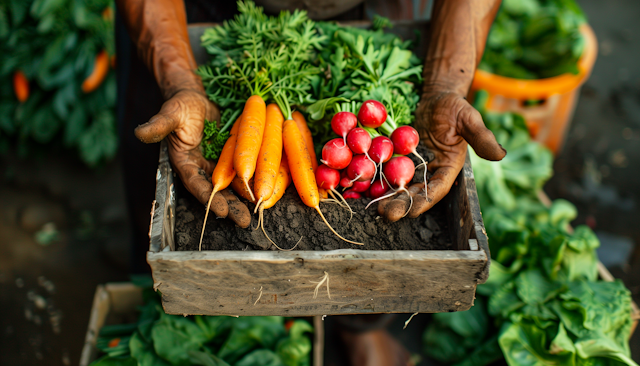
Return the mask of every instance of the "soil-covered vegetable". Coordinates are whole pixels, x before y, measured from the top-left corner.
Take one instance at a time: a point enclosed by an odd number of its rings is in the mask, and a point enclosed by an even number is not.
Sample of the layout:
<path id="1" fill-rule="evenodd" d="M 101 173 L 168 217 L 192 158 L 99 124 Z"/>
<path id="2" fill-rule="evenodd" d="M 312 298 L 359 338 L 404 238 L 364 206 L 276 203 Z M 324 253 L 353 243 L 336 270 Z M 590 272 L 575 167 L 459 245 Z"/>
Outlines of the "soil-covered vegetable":
<path id="1" fill-rule="evenodd" d="M 568 231 L 568 223 L 576 217 L 576 208 L 565 200 L 555 200 L 551 207 L 545 207 L 535 195 L 551 174 L 551 152 L 530 139 L 522 117 L 510 113 L 500 114 L 486 112 L 483 108 L 484 98 L 479 98 L 478 108 L 499 142 L 510 152 L 502 162 L 486 162 L 472 154 L 472 163 L 492 256 L 490 275 L 486 283 L 478 286 L 475 304 L 468 312 L 434 314 L 434 321 L 424 333 L 425 353 L 441 362 L 461 366 L 482 366 L 503 359 L 511 366 L 532 365 L 637 365 L 630 357 L 628 342 L 631 324 L 631 296 L 620 280 L 609 282 L 598 280 L 596 248 L 600 245 L 598 239 L 587 226 L 578 226 L 573 233 Z"/>
<path id="2" fill-rule="evenodd" d="M 187 317 L 165 314 L 160 303 L 160 297 L 151 288 L 153 281 L 147 277 L 139 277 L 133 282 L 147 287 L 144 291 L 145 304 L 141 309 L 137 323 L 104 326 L 101 330 L 96 345 L 105 355 L 93 362 L 90 366 L 131 366 L 142 365 L 165 366 L 175 365 L 232 366 L 254 366 L 258 365 L 281 366 L 309 366 L 312 346 L 309 334 L 313 332 L 313 327 L 305 320 L 285 318 L 274 316 L 238 317 L 214 316 L 191 316 Z"/>
<path id="3" fill-rule="evenodd" d="M 586 22 L 583 12 L 574 0 L 504 0 L 488 35 L 486 46 L 479 68 L 499 75 L 521 79 L 535 79 L 552 77 L 565 73 L 578 73 L 577 62 L 581 56 L 584 48 L 584 40 L 580 33 L 580 26 Z"/>

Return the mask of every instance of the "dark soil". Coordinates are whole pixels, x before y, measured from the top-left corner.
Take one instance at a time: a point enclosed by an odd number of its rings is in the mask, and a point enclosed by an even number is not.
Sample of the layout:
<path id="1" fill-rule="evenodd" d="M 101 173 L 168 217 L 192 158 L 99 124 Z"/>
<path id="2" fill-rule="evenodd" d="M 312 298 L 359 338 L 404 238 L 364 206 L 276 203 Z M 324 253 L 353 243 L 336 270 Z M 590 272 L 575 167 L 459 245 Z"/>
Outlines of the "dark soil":
<path id="1" fill-rule="evenodd" d="M 334 229 L 347 239 L 364 243 L 364 247 L 345 242 L 334 235 L 314 209 L 303 204 L 292 184 L 283 197 L 273 208 L 264 211 L 265 229 L 272 240 L 282 248 L 291 248 L 303 237 L 296 250 L 328 250 L 350 248 L 372 250 L 440 250 L 451 249 L 451 242 L 444 212 L 444 206 L 438 205 L 418 218 L 414 219 L 406 218 L 394 223 L 389 222 L 377 214 L 377 204 L 372 205 L 367 211 L 365 207 L 371 200 L 367 198 L 348 201 L 354 212 L 353 219 L 345 208 L 333 203 L 321 203 L 321 210 Z M 236 226 L 232 221 L 209 216 L 202 246 L 202 250 L 258 250 L 277 249 L 268 241 L 261 229 L 253 230 L 257 223 L 257 215 L 253 215 L 251 228 L 243 229 Z M 203 205 L 184 190 L 178 190 L 178 197 L 184 197 L 178 200 L 176 223 L 176 236 L 178 251 L 197 251 L 205 212 Z M 419 152 L 428 160 L 432 160 L 433 156 L 420 146 Z M 413 181 L 422 181 L 423 169 L 419 168 Z M 255 206 L 251 203 L 245 202 L 252 212 Z M 419 164 L 419 160 L 413 156 L 414 163 Z"/>

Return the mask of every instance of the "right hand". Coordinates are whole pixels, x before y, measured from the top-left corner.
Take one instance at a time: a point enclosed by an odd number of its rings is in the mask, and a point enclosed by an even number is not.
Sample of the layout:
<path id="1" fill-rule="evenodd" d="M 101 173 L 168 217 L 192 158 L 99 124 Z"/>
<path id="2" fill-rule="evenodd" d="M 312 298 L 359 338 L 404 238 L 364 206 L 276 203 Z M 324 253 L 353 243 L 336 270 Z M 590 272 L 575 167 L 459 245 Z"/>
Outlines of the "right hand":
<path id="1" fill-rule="evenodd" d="M 220 113 L 217 107 L 206 96 L 203 91 L 184 89 L 177 92 L 163 104 L 160 111 L 147 122 L 137 127 L 135 131 L 136 137 L 144 143 L 156 143 L 167 137 L 169 157 L 173 167 L 189 192 L 206 206 L 213 189 L 210 178 L 216 163 L 207 160 L 201 155 L 200 144 L 202 138 L 205 118 L 211 121 L 219 121 Z M 226 189 L 215 194 L 211 206 L 211 211 L 218 217 L 224 218 L 228 217 L 241 227 L 245 228 L 250 225 L 251 217 L 249 210 L 230 190 Z"/>

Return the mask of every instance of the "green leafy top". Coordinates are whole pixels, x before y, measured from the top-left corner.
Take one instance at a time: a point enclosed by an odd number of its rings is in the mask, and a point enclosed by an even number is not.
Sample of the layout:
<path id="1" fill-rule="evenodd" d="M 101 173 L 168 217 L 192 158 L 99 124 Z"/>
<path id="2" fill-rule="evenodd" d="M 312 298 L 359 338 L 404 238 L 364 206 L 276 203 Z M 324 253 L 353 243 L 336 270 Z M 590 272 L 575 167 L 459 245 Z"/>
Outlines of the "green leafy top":
<path id="1" fill-rule="evenodd" d="M 283 318 L 274 316 L 252 317 L 200 316 L 187 317 L 170 315 L 165 314 L 160 304 L 160 297 L 148 287 L 145 291 L 145 304 L 142 308 L 137 323 L 131 324 L 103 326 L 96 345 L 105 355 L 91 364 L 92 366 L 135 365 L 162 365 L 247 366 L 308 366 L 310 362 L 311 342 L 307 334 L 313 332 L 311 325 L 303 320 L 295 320 L 287 332 Z M 142 281 L 138 277 L 137 282 L 149 285 L 149 281 Z M 110 343 L 115 339 L 119 339 L 116 345 Z"/>
<path id="2" fill-rule="evenodd" d="M 586 22 L 584 14 L 574 0 L 504 0 L 488 36 L 486 48 L 479 68 L 502 76 L 524 79 L 534 79 L 551 77 L 566 73 L 578 73 L 577 62 L 584 50 L 584 40 L 580 33 L 579 27 Z"/>

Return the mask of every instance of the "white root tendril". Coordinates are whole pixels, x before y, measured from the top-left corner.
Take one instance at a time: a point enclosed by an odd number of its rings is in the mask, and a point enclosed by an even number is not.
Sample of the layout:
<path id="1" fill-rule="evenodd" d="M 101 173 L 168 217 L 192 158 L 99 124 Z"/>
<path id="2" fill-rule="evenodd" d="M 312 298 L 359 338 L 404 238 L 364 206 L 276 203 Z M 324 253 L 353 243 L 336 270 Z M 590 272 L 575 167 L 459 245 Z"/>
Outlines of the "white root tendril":
<path id="1" fill-rule="evenodd" d="M 352 184 L 358 180 L 361 176 L 361 174 L 358 174 L 354 179 L 349 182 Z"/>
<path id="2" fill-rule="evenodd" d="M 375 180 L 375 179 L 377 171 L 377 165 L 371 158 L 367 152 L 364 153 L 370 162 L 371 161 L 374 165 L 374 175 L 371 181 L 371 185 Z"/>
<path id="3" fill-rule="evenodd" d="M 404 324 L 403 330 L 406 329 L 409 324 L 413 318 L 414 316 L 418 314 L 418 312 L 415 313 L 410 316 L 410 317 Z"/>
<path id="4" fill-rule="evenodd" d="M 387 198 L 391 197 L 397 194 L 398 192 L 399 191 L 395 191 L 391 193 L 380 197 L 371 201 L 365 208 L 365 210 L 369 208 L 374 202 L 380 201 Z"/>
<path id="5" fill-rule="evenodd" d="M 335 235 L 344 241 L 354 244 L 359 245 L 365 245 L 362 243 L 356 242 L 345 238 L 338 234 L 328 222 L 322 213 L 318 205 L 317 207 L 314 207 L 324 222 L 334 234 Z"/>
<path id="6" fill-rule="evenodd" d="M 346 201 L 342 195 L 334 189 L 329 190 L 333 197 L 334 192 L 340 198 L 346 207 L 350 212 L 350 218 L 347 224 L 347 226 L 353 217 L 353 211 L 350 206 Z M 344 207 L 342 204 L 340 205 Z"/>
<path id="7" fill-rule="evenodd" d="M 402 217 L 405 217 L 410 211 L 412 207 L 413 202 L 413 198 L 409 191 L 405 188 L 402 188 L 401 190 L 407 193 L 410 199 L 410 205 L 409 207 L 405 213 Z"/>
<path id="8" fill-rule="evenodd" d="M 327 190 L 328 194 L 332 196 L 334 201 L 335 201 L 342 207 L 344 207 L 344 205 L 334 194 L 332 189 L 328 189 L 330 190 Z"/>
<path id="9" fill-rule="evenodd" d="M 422 165 L 425 165 L 423 181 L 424 181 L 425 189 L 425 199 L 427 196 L 427 162 L 418 154 L 416 150 L 415 149 L 412 153 L 418 157 L 422 162 L 421 166 Z"/>
<path id="10" fill-rule="evenodd" d="M 244 181 L 245 186 L 251 197 L 252 201 L 255 201 L 255 198 L 254 194 L 250 188 L 248 184 L 248 181 Z"/>
<path id="11" fill-rule="evenodd" d="M 261 297 L 263 293 L 262 291 L 263 289 L 262 285 L 260 288 L 260 292 L 258 297 L 254 303 L 254 307 L 257 304 Z"/>
<path id="12" fill-rule="evenodd" d="M 309 281 L 312 283 L 317 283 L 317 286 L 315 287 L 313 299 L 316 299 L 319 291 L 319 289 L 323 284 L 326 281 L 327 290 L 328 298 L 331 299 L 330 293 L 329 280 L 329 276 L 328 272 L 324 271 L 324 275 L 320 281 L 319 282 L 313 281 Z"/>
<path id="13" fill-rule="evenodd" d="M 201 251 L 202 242 L 208 216 L 213 197 L 217 191 L 215 186 L 210 196 L 206 209 L 204 221 L 199 244 L 199 251 Z"/>
<path id="14" fill-rule="evenodd" d="M 303 235 L 301 237 L 298 241 L 292 248 L 288 249 L 284 249 L 280 247 L 269 237 L 264 228 L 264 217 L 263 213 L 264 209 L 262 208 L 260 209 L 259 218 L 259 223 L 262 230 L 266 238 L 278 249 L 282 251 L 291 251 L 295 249 L 301 241 L 303 239 Z"/>

